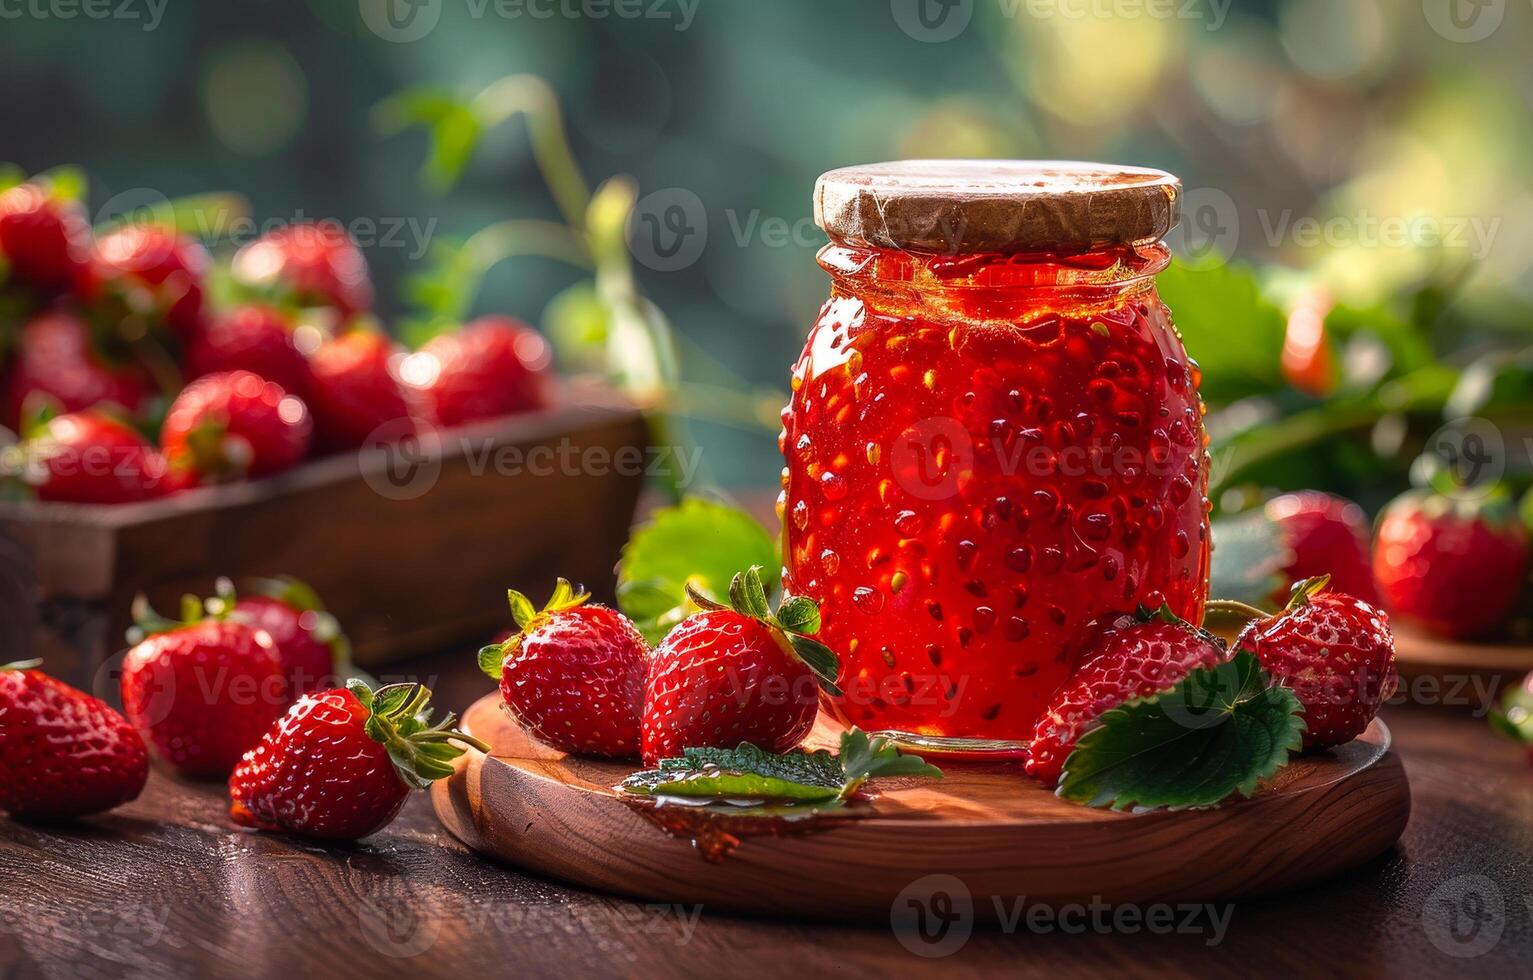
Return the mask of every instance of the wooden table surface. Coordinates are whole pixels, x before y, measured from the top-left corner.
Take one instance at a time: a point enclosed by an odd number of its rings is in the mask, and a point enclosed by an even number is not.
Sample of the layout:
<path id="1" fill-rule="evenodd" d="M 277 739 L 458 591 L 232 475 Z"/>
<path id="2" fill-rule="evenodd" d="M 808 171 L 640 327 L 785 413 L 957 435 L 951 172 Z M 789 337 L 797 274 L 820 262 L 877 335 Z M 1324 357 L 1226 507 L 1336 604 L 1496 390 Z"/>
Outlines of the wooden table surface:
<path id="1" fill-rule="evenodd" d="M 156 772 L 140 801 L 67 830 L 0 821 L 0 978 L 249 976 L 294 978 L 310 975 L 530 976 L 817 975 L 886 976 L 958 970 L 997 974 L 1102 975 L 1111 971 L 1242 976 L 1284 974 L 1528 976 L 1533 957 L 1533 772 L 1518 748 L 1493 736 L 1483 719 L 1440 707 L 1392 706 L 1385 712 L 1412 782 L 1415 810 L 1396 850 L 1322 887 L 1212 909 L 1128 910 L 1124 924 L 1170 921 L 1180 932 L 1113 929 L 1113 913 L 1061 909 L 1057 920 L 1006 897 L 1011 931 L 968 930 L 960 914 L 928 945 L 913 928 L 915 908 L 879 925 L 854 927 L 799 921 L 751 921 L 692 908 L 652 907 L 536 879 L 477 858 L 439 828 L 424 794 L 416 794 L 395 825 L 354 849 L 323 849 L 276 836 L 239 832 L 226 821 L 221 786 L 186 784 Z M 437 688 L 438 701 L 461 708 L 489 688 L 468 654 L 415 661 L 398 669 Z"/>

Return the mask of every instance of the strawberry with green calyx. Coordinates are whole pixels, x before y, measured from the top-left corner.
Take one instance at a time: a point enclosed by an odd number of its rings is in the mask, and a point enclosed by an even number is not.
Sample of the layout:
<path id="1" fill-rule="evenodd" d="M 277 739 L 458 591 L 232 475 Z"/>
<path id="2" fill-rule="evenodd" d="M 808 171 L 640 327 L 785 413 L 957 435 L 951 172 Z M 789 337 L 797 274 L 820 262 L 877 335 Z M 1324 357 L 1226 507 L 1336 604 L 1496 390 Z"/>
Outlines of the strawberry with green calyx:
<path id="1" fill-rule="evenodd" d="M 335 686 L 346 675 L 351 666 L 351 647 L 337 619 L 327 612 L 317 593 L 307 584 L 289 575 L 276 578 L 254 580 L 233 605 L 232 618 L 265 631 L 277 646 L 286 672 L 290 698 Z"/>
<path id="2" fill-rule="evenodd" d="M 1286 607 L 1273 615 L 1236 603 L 1210 602 L 1210 614 L 1229 619 L 1245 614 L 1250 620 L 1235 641 L 1234 648 L 1252 652 L 1275 682 L 1291 689 L 1303 705 L 1306 725 L 1303 742 L 1305 751 L 1326 748 L 1349 742 L 1365 731 L 1384 701 L 1393 695 L 1398 683 L 1393 640 L 1385 613 L 1353 596 L 1328 590 L 1329 576 L 1320 576 L 1297 584 Z"/>
<path id="3" fill-rule="evenodd" d="M 638 755 L 640 743 L 640 713 L 649 652 L 646 642 L 628 618 L 611 608 L 588 602 L 589 595 L 560 578 L 547 604 L 539 611 L 524 594 L 510 589 L 507 594 L 518 632 L 479 651 L 479 668 L 499 682 L 504 702 L 518 722 L 539 740 L 565 752 L 622 758 Z"/>
<path id="4" fill-rule="evenodd" d="M 271 638 L 263 631 L 229 618 L 236 600 L 230 586 L 221 582 L 217 595 L 204 601 L 190 595 L 183 597 L 180 622 L 158 615 L 141 595 L 133 602 L 135 624 L 127 636 L 133 644 L 122 665 L 121 690 L 124 713 L 155 753 L 179 773 L 196 778 L 225 778 L 242 756 L 290 703 L 281 658 Z"/>
<path id="5" fill-rule="evenodd" d="M 1384 603 L 1391 613 L 1441 636 L 1470 639 L 1492 633 L 1504 626 L 1517 604 L 1526 581 L 1530 560 L 1529 533 L 1510 495 L 1499 489 L 1475 496 L 1461 491 L 1412 490 L 1394 500 L 1381 513 L 1373 549 L 1373 569 Z"/>
<path id="6" fill-rule="evenodd" d="M 800 743 L 812 727 L 817 714 L 820 691 L 839 696 L 837 655 L 813 638 L 821 623 L 817 605 L 806 597 L 786 596 L 774 615 L 769 609 L 758 565 L 732 579 L 728 606 L 689 588 L 692 601 L 703 610 L 680 623 L 664 639 L 653 655 L 645 690 L 643 721 L 643 756 L 647 764 L 698 747 L 726 748 L 746 741 L 772 752 L 782 752 Z"/>
<path id="7" fill-rule="evenodd" d="M 1090 806 L 1115 809 L 1186 809 L 1213 806 L 1238 793 L 1247 798 L 1278 772 L 1301 746 L 1305 711 L 1293 692 L 1271 680 L 1252 653 L 1240 649 L 1231 659 L 1191 671 L 1169 690 L 1125 702 L 1101 714 L 1098 726 L 1081 736 L 1066 760 L 1056 793 L 1062 798 Z"/>
<path id="8" fill-rule="evenodd" d="M 487 744 L 452 727 L 457 719 L 450 714 L 433 725 L 428 707 L 431 691 L 418 684 L 393 684 L 374 691 L 364 682 L 353 681 L 345 687 L 303 696 L 264 735 L 257 746 L 246 753 L 229 779 L 230 817 L 241 826 L 292 833 L 321 840 L 352 841 L 374 834 L 395 819 L 412 789 L 422 789 L 453 772 L 453 761 L 470 747 L 489 752 Z"/>
<path id="9" fill-rule="evenodd" d="M 0 666 L 0 811 L 25 819 L 66 819 L 102 812 L 137 798 L 148 779 L 148 757 L 143 740 L 123 716 L 106 704 L 35 669 L 42 662 L 35 660 Z"/>
<path id="10" fill-rule="evenodd" d="M 1056 783 L 1079 738 L 1099 725 L 1102 714 L 1129 701 L 1156 696 L 1172 689 L 1196 669 L 1214 667 L 1228 659 L 1224 646 L 1216 637 L 1187 623 L 1164 606 L 1157 612 L 1142 608 L 1135 616 L 1122 615 L 1097 621 L 1088 628 L 1077 667 L 1070 679 L 1056 691 L 1035 727 L 1025 767 L 1027 773 L 1050 787 Z"/>
<path id="11" fill-rule="evenodd" d="M 93 504 L 117 504 L 139 502 L 163 495 L 170 491 L 167 462 L 136 429 L 110 411 L 110 406 L 59 415 L 43 399 L 33 399 L 28 406 L 30 417 L 21 425 L 22 443 L 0 460 L 0 476 L 22 494 L 33 494 L 42 501 Z"/>

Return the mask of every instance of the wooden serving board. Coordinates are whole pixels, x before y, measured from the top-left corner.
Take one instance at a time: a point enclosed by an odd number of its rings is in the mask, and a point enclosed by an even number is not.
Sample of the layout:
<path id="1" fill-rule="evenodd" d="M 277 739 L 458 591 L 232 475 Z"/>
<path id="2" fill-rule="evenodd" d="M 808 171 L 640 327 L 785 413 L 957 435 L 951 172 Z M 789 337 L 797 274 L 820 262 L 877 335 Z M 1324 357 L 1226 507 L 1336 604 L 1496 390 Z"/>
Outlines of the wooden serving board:
<path id="1" fill-rule="evenodd" d="M 944 780 L 877 780 L 873 815 L 799 836 L 746 836 L 732 855 L 710 864 L 686 838 L 672 836 L 621 800 L 611 788 L 634 770 L 631 764 L 566 756 L 529 739 L 502 710 L 498 693 L 479 700 L 463 718 L 467 729 L 493 746 L 490 756 L 472 750 L 459 760 L 456 773 L 431 789 L 436 813 L 448 830 L 478 852 L 545 876 L 653 902 L 700 904 L 709 910 L 888 921 L 896 899 L 913 897 L 955 877 L 968 889 L 977 920 L 988 921 L 1022 895 L 1030 902 L 1134 902 L 1227 900 L 1309 883 L 1354 866 L 1388 849 L 1400 836 L 1410 814 L 1410 794 L 1403 767 L 1391 749 L 1388 727 L 1376 720 L 1362 738 L 1335 751 L 1296 759 L 1259 795 L 1212 810 L 1128 814 L 1091 809 L 1060 800 L 1024 775 L 1019 764 L 944 764 Z M 832 732 L 818 729 L 810 740 L 828 744 Z"/>

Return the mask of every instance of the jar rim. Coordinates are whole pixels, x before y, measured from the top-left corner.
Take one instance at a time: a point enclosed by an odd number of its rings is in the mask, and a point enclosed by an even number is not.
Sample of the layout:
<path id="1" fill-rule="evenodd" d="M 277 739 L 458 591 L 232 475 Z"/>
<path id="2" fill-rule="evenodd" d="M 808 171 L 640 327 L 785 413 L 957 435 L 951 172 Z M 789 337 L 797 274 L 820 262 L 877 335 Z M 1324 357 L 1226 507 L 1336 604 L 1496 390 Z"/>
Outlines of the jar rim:
<path id="1" fill-rule="evenodd" d="M 1170 264 L 1171 250 L 1161 241 L 1104 247 L 1081 253 L 970 253 L 954 256 L 861 245 L 850 245 L 833 241 L 821 248 L 815 257 L 822 268 L 836 280 L 900 286 L 925 291 L 982 290 L 1052 290 L 1088 287 L 1122 289 L 1153 278 Z"/>

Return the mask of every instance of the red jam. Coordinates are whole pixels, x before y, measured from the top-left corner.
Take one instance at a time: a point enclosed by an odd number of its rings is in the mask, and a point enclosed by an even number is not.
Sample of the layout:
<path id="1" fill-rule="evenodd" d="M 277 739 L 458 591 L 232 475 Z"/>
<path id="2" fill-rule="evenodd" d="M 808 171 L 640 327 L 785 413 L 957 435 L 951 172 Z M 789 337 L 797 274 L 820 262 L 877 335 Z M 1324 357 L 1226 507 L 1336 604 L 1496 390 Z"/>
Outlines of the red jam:
<path id="1" fill-rule="evenodd" d="M 1048 698 L 1075 667 L 1073 641 L 1100 614 L 1163 604 L 1196 623 L 1206 600 L 1209 553 L 1206 444 L 1197 374 L 1155 290 L 1154 276 L 1169 260 L 1163 245 L 1118 246 L 1075 256 L 972 254 L 941 257 L 831 243 L 818 256 L 834 286 L 793 372 L 791 404 L 783 412 L 785 572 L 789 590 L 820 601 L 823 641 L 841 656 L 843 696 L 826 705 L 841 722 L 929 737 L 1026 741 Z"/>

